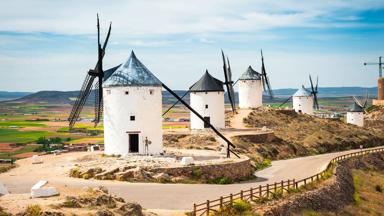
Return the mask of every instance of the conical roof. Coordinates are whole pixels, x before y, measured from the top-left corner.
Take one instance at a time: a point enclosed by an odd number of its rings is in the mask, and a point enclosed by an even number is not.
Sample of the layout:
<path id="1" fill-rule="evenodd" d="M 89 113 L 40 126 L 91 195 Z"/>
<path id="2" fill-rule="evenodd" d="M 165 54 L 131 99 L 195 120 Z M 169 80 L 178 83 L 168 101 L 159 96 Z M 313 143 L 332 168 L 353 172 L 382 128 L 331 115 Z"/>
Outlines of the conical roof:
<path id="1" fill-rule="evenodd" d="M 250 65 L 244 73 L 243 73 L 239 79 L 240 80 L 261 80 L 261 74 L 256 71 L 255 71 Z"/>
<path id="2" fill-rule="evenodd" d="M 353 103 L 355 104 L 353 104 L 351 110 L 350 108 L 349 112 L 364 112 L 364 109 L 359 105 L 355 102 Z"/>
<path id="3" fill-rule="evenodd" d="M 103 82 L 104 82 L 118 69 L 121 65 L 120 63 L 119 65 L 104 71 L 104 73 Z"/>
<path id="4" fill-rule="evenodd" d="M 208 70 L 206 70 L 205 74 L 194 84 L 189 88 L 191 92 L 205 92 L 220 91 L 224 91 L 223 84 L 223 82 L 215 78 L 208 73 Z"/>
<path id="5" fill-rule="evenodd" d="M 120 86 L 162 86 L 162 82 L 151 73 L 137 58 L 133 51 L 132 51 L 130 56 L 126 62 L 120 65 L 113 73 L 109 75 L 109 79 L 108 77 L 103 84 L 103 87 Z"/>
<path id="6" fill-rule="evenodd" d="M 308 90 L 303 86 L 295 92 L 293 96 L 294 97 L 307 97 L 312 96 L 312 95 L 311 91 Z"/>

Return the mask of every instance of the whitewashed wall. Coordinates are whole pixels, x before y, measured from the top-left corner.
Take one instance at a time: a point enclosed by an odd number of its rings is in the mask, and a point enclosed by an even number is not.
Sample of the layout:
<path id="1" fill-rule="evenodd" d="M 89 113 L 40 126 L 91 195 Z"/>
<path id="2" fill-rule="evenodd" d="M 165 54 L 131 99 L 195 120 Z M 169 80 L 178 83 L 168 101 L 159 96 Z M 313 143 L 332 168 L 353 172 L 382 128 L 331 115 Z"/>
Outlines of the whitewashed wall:
<path id="1" fill-rule="evenodd" d="M 158 154 L 163 152 L 162 133 L 162 87 L 103 87 L 104 107 L 104 132 L 105 154 L 114 154 L 127 155 L 129 152 L 129 136 L 127 132 L 132 132 L 137 131 L 139 134 L 139 154 L 145 154 L 145 145 L 144 141 L 146 136 L 152 143 L 148 147 L 148 154 Z M 135 121 L 130 121 L 130 116 L 135 116 Z M 151 90 L 153 94 L 149 94 Z"/>
<path id="2" fill-rule="evenodd" d="M 190 92 L 190 104 L 198 113 L 204 117 L 210 117 L 211 124 L 217 128 L 225 128 L 225 117 L 224 96 L 224 92 Z M 197 117 L 196 115 L 191 112 L 191 129 L 204 129 L 204 122 Z M 208 105 L 208 108 L 205 106 Z"/>
<path id="3" fill-rule="evenodd" d="M 293 107 L 295 111 L 299 113 L 300 109 L 301 111 L 301 113 L 312 115 L 313 113 L 313 97 L 311 96 L 303 96 L 299 97 L 293 97 Z"/>
<path id="4" fill-rule="evenodd" d="M 239 103 L 239 107 L 242 109 L 256 108 L 262 106 L 262 84 L 261 80 L 240 80 L 238 81 Z"/>
<path id="5" fill-rule="evenodd" d="M 362 127 L 364 126 L 364 116 L 363 112 L 347 112 L 347 123 L 355 125 Z"/>

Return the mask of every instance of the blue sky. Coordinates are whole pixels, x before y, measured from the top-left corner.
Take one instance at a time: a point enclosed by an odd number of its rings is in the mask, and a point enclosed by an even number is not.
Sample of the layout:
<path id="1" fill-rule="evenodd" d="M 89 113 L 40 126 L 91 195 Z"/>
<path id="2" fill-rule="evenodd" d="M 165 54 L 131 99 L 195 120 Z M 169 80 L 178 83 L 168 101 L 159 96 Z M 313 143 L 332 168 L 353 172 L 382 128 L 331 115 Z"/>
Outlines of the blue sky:
<path id="1" fill-rule="evenodd" d="M 223 0 L 138 0 L 92 1 L 14 0 L 3 2 L 0 11 L 0 61 L 1 69 L 0 90 L 17 91 L 61 90 L 74 90 L 79 89 L 87 70 L 96 64 L 96 13 L 100 14 L 103 38 L 106 33 L 109 21 L 113 22 L 112 32 L 105 59 L 105 68 L 112 67 L 126 60 L 132 48 L 138 57 L 158 78 L 175 89 L 186 89 L 203 74 L 206 68 L 219 79 L 223 79 L 220 48 L 230 57 L 235 79 L 251 64 L 256 70 L 260 69 L 260 49 L 263 49 L 267 69 L 273 88 L 296 88 L 302 84 L 308 85 L 308 75 L 319 76 L 320 86 L 375 86 L 379 68 L 363 66 L 363 61 L 377 61 L 379 56 L 384 54 L 384 0 L 332 0 L 317 1 Z"/>

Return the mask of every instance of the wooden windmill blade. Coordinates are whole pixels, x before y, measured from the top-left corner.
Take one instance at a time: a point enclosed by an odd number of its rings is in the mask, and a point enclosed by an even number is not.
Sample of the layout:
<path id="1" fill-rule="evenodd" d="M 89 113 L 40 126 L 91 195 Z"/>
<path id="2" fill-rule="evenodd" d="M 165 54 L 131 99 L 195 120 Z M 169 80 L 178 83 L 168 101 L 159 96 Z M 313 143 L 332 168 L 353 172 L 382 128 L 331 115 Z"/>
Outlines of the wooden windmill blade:
<path id="1" fill-rule="evenodd" d="M 227 64 L 223 50 L 221 50 L 223 63 L 223 69 L 225 81 L 224 84 L 225 84 L 227 89 L 227 93 L 231 106 L 233 112 L 235 112 L 234 97 L 233 98 L 234 93 L 233 88 L 233 83 L 231 80 L 231 75 L 232 77 L 230 66 L 228 68 Z M 228 63 L 229 65 L 229 60 Z"/>
<path id="2" fill-rule="evenodd" d="M 103 65 L 103 59 L 111 31 L 111 22 L 109 28 L 108 33 L 104 42 L 103 46 L 101 46 L 100 39 L 100 30 L 99 17 L 97 13 L 97 33 L 98 59 L 94 69 L 89 70 L 83 83 L 82 87 L 76 100 L 72 108 L 70 115 L 68 119 L 69 123 L 69 129 L 71 130 L 75 124 L 78 120 L 81 112 L 90 93 L 93 86 L 95 89 L 95 117 L 94 121 L 96 126 L 99 122 L 101 118 L 102 114 L 103 106 L 102 84 L 104 76 Z M 98 81 L 94 85 L 95 78 L 98 78 Z"/>

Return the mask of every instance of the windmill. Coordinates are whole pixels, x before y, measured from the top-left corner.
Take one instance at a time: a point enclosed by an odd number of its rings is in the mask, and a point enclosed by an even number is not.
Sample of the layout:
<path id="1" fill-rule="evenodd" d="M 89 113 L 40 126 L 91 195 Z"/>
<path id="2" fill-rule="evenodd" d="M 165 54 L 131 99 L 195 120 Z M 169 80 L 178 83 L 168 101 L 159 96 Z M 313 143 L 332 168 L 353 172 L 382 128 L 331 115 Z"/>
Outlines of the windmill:
<path id="1" fill-rule="evenodd" d="M 72 110 L 68 119 L 69 123 L 69 129 L 71 130 L 77 121 L 85 103 L 91 92 L 94 87 L 95 99 L 94 109 L 95 115 L 95 120 L 94 118 L 95 127 L 99 123 L 101 118 L 103 109 L 103 105 L 102 84 L 104 76 L 103 65 L 103 58 L 105 54 L 105 50 L 110 36 L 112 23 L 110 23 L 107 35 L 105 40 L 103 46 L 101 46 L 100 39 L 100 32 L 99 17 L 97 14 L 97 31 L 98 45 L 97 43 L 98 49 L 98 59 L 95 68 L 88 71 L 78 96 L 72 108 Z M 95 79 L 97 79 L 96 83 L 94 85 Z"/>
<path id="2" fill-rule="evenodd" d="M 266 71 L 265 67 L 263 53 L 261 49 L 261 61 L 262 59 L 261 73 L 263 89 L 266 93 L 267 91 L 269 96 L 272 100 L 273 96 L 273 93 L 271 85 L 268 77 Z"/>
<path id="3" fill-rule="evenodd" d="M 232 73 L 228 56 L 225 59 L 225 56 L 223 50 L 221 50 L 223 63 L 223 69 L 225 80 L 224 84 L 225 84 L 227 89 L 227 93 L 231 106 L 233 112 L 235 113 L 236 109 L 235 100 L 235 95 L 233 87 L 234 83 L 232 80 Z M 227 65 L 228 63 L 228 67 Z"/>
<path id="4" fill-rule="evenodd" d="M 367 91 L 363 104 L 357 97 L 353 96 L 352 97 L 353 99 L 355 104 L 362 108 L 364 111 L 365 113 L 365 108 L 367 107 L 368 97 L 368 93 Z"/>
<path id="5" fill-rule="evenodd" d="M 314 109 L 319 110 L 318 97 L 317 98 L 318 90 L 318 76 L 316 80 L 316 84 L 314 87 L 311 75 L 309 75 L 310 82 L 311 86 L 311 89 L 309 90 L 304 87 L 304 85 L 293 95 L 286 99 L 283 103 L 278 106 L 281 107 L 288 102 L 294 97 L 299 98 L 298 106 L 302 106 L 308 104 L 306 98 L 309 98 L 307 97 L 312 96 L 313 98 L 313 102 L 310 104 Z M 310 114 L 313 111 L 309 111 Z"/>

